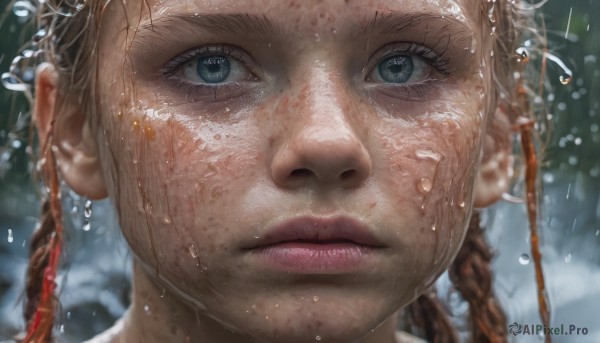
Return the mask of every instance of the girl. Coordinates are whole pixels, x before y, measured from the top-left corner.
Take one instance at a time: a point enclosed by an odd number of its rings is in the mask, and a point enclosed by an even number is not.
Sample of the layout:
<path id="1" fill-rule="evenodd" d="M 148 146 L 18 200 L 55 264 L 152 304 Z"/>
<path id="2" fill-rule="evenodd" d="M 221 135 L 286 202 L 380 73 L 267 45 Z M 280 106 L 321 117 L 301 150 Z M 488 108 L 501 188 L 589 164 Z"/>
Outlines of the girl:
<path id="1" fill-rule="evenodd" d="M 455 332 L 428 288 L 459 254 L 450 274 L 471 307 L 473 341 L 505 342 L 507 324 L 490 290 L 489 257 L 473 210 L 495 203 L 508 188 L 510 173 L 510 127 L 527 104 L 513 75 L 527 57 L 525 51 L 515 58 L 518 1 L 444 0 L 302 1 L 230 0 L 188 1 L 80 1 L 76 4 L 46 0 L 38 5 L 39 45 L 47 62 L 37 68 L 34 118 L 40 141 L 39 168 L 48 187 L 41 224 L 34 239 L 28 280 L 25 342 L 50 342 L 55 307 L 54 280 L 62 233 L 59 182 L 62 178 L 74 191 L 93 200 L 110 197 L 118 213 L 120 227 L 134 254 L 132 305 L 123 319 L 90 342 L 411 342 L 419 339 L 396 331 L 403 308 L 412 313 L 415 332 L 434 342 L 457 341 Z"/>

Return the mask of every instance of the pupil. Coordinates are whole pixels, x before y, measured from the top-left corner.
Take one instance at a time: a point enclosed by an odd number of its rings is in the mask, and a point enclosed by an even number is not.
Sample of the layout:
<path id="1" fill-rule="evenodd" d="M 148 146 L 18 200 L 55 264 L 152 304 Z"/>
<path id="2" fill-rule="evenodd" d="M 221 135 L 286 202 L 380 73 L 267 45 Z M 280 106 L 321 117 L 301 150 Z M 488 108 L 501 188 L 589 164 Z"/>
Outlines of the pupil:
<path id="1" fill-rule="evenodd" d="M 198 59 L 197 67 L 197 71 L 202 80 L 208 83 L 220 83 L 226 80 L 231 70 L 231 65 L 229 61 L 226 57 L 222 56 L 205 56 Z"/>
<path id="2" fill-rule="evenodd" d="M 380 76 L 384 81 L 392 83 L 402 83 L 407 82 L 410 78 L 412 74 L 414 69 L 414 65 L 411 56 L 393 56 L 384 60 L 379 64 L 378 69 Z"/>

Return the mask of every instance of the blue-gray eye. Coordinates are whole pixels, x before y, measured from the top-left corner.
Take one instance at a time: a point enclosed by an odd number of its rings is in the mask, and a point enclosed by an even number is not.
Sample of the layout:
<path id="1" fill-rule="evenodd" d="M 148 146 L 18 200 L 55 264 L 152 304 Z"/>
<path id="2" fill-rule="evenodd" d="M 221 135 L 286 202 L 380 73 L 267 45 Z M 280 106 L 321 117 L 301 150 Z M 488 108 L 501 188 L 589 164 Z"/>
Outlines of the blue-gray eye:
<path id="1" fill-rule="evenodd" d="M 196 69 L 199 76 L 204 82 L 209 83 L 221 83 L 227 79 L 231 71 L 231 64 L 228 58 L 224 56 L 205 56 L 199 57 L 197 61 L 197 65 Z"/>
<path id="2" fill-rule="evenodd" d="M 378 64 L 377 69 L 380 77 L 382 81 L 393 83 L 404 83 L 408 81 L 411 77 L 414 71 L 414 64 L 412 56 L 399 55 L 395 55 L 397 56 L 392 56 L 385 59 Z"/>

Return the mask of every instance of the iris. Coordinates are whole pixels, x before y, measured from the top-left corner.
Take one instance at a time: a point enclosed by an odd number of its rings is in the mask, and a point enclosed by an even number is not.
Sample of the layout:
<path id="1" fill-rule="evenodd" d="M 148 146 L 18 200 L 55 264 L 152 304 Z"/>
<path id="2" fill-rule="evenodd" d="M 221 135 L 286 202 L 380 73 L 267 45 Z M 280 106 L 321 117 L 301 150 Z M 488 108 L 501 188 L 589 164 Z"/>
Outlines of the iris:
<path id="1" fill-rule="evenodd" d="M 392 56 L 385 59 L 379 63 L 378 68 L 379 75 L 383 81 L 393 83 L 404 83 L 408 81 L 412 75 L 414 70 L 414 65 L 412 57 L 403 55 L 395 55 L 397 56 Z"/>
<path id="2" fill-rule="evenodd" d="M 204 56 L 198 58 L 197 65 L 197 72 L 201 79 L 207 83 L 220 83 L 226 80 L 229 75 L 231 71 L 231 64 L 228 58 L 221 56 Z"/>

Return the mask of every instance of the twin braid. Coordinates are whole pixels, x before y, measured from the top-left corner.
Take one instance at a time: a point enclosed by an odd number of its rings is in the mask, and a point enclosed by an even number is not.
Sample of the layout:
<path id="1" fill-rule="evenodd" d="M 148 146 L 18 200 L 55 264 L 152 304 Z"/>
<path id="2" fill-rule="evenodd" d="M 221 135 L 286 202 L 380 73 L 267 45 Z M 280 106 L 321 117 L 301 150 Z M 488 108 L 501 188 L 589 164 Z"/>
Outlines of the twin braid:
<path id="1" fill-rule="evenodd" d="M 45 143 L 42 171 L 44 175 L 44 180 L 48 187 L 49 191 L 42 203 L 42 212 L 39 224 L 33 235 L 30 248 L 29 263 L 26 274 L 26 296 L 24 314 L 27 328 L 26 337 L 17 340 L 24 343 L 44 343 L 53 342 L 52 332 L 54 325 L 55 314 L 58 301 L 55 294 L 56 285 L 55 280 L 57 273 L 62 247 L 62 209 L 60 197 L 60 188 L 55 160 L 51 151 L 52 141 L 51 136 Z"/>
<path id="2" fill-rule="evenodd" d="M 479 213 L 475 212 L 471 219 L 465 240 L 456 258 L 449 269 L 449 276 L 455 287 L 469 304 L 469 315 L 471 330 L 471 342 L 478 343 L 498 343 L 507 342 L 507 329 L 505 316 L 492 290 L 490 263 L 492 256 L 491 251 L 485 240 L 480 224 Z M 408 307 L 415 325 L 421 329 L 422 333 L 430 343 L 450 343 L 459 342 L 456 332 L 443 305 L 433 291 L 422 295 Z"/>

